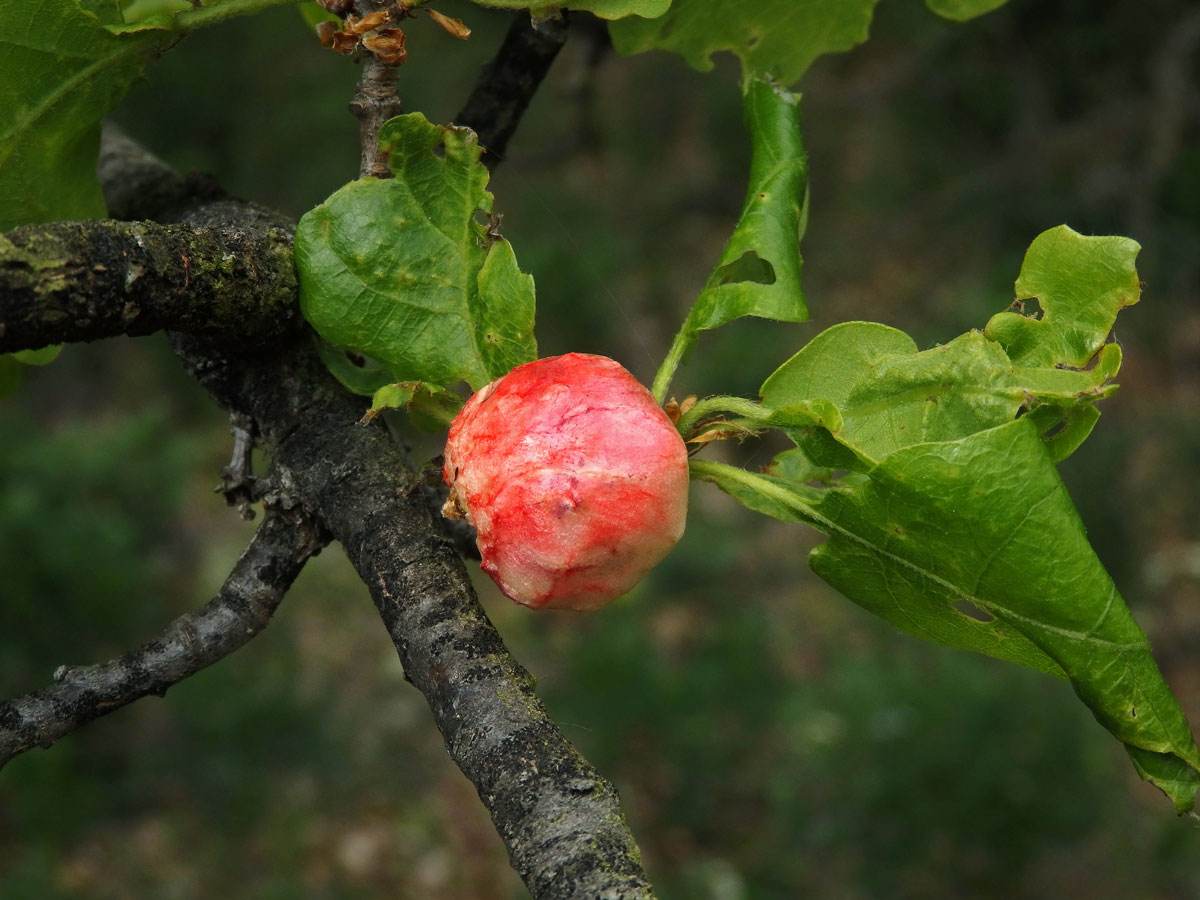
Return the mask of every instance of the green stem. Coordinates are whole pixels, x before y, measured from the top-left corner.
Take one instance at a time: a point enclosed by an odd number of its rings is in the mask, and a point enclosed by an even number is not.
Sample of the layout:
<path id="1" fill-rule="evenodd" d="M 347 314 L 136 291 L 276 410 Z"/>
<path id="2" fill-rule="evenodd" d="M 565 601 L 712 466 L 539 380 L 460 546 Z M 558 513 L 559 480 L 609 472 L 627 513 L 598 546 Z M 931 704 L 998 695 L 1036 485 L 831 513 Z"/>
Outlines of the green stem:
<path id="1" fill-rule="evenodd" d="M 690 328 L 687 320 L 676 335 L 670 348 L 654 379 L 651 392 L 657 403 L 661 405 L 665 402 L 667 392 L 674 374 L 679 365 L 695 340 L 696 332 Z"/>
<path id="2" fill-rule="evenodd" d="M 689 471 L 692 477 L 710 481 L 720 486 L 722 482 L 739 484 L 792 511 L 800 521 L 827 535 L 838 534 L 860 542 L 860 540 L 816 511 L 815 507 L 803 500 L 796 489 L 787 489 L 770 478 L 727 464 L 706 460 L 689 460 Z M 735 496 L 744 505 L 754 508 Z"/>
<path id="3" fill-rule="evenodd" d="M 173 23 L 178 30 L 187 31 L 215 24 L 230 18 L 258 12 L 276 6 L 296 3 L 298 0 L 215 0 L 207 5 L 181 11 L 174 16 Z"/>
<path id="4" fill-rule="evenodd" d="M 730 412 L 758 423 L 762 422 L 765 413 L 770 413 L 759 404 L 744 398 L 729 396 L 713 396 L 699 401 L 678 420 L 677 427 L 681 434 L 688 434 L 690 430 L 699 420 L 708 415 L 719 412 Z"/>

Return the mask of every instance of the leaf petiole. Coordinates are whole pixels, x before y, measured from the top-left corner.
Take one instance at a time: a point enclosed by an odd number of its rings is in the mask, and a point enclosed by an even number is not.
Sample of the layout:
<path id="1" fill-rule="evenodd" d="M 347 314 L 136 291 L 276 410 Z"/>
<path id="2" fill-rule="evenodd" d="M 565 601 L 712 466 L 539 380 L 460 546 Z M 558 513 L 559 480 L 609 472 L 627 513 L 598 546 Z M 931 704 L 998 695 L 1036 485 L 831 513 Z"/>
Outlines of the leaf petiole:
<path id="1" fill-rule="evenodd" d="M 765 419 L 769 417 L 771 410 L 766 409 L 757 403 L 743 398 L 730 396 L 713 396 L 699 401 L 690 409 L 680 417 L 677 427 L 681 434 L 686 435 L 705 417 L 716 413 L 725 412 L 732 413 L 758 425 L 765 424 Z"/>

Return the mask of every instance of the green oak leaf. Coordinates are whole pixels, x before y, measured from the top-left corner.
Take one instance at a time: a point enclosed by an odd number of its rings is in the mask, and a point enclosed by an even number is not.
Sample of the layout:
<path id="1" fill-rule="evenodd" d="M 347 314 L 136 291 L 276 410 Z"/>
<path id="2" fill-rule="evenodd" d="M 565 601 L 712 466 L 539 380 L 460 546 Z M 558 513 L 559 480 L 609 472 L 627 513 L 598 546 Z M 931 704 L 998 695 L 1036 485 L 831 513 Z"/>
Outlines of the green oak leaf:
<path id="1" fill-rule="evenodd" d="M 994 10 L 1005 4 L 1008 0 L 926 0 L 927 7 L 938 15 L 953 21 L 964 22 Z"/>
<path id="2" fill-rule="evenodd" d="M 1043 431 L 1057 429 L 1066 409 L 1090 405 L 1117 390 L 1110 380 L 1120 366 L 1120 348 L 1114 344 L 1106 346 L 1097 365 L 1089 370 L 1015 366 L 998 343 L 973 330 L 946 344 L 919 353 L 907 334 L 877 323 L 847 322 L 824 331 L 765 381 L 761 393 L 764 406 L 775 408 L 822 399 L 831 401 L 841 412 L 842 428 L 834 430 L 838 439 L 869 459 L 878 459 L 895 450 L 917 443 L 954 439 L 1013 420 L 1022 409 L 1052 410 L 1054 414 L 1045 417 Z"/>
<path id="3" fill-rule="evenodd" d="M 100 118 L 114 107 L 141 72 L 146 53 L 159 45 L 161 35 L 114 35 L 107 28 L 116 12 L 93 2 L 89 9 L 75 0 L 5 0 L 0 3 L 0 231 L 32 222 L 103 216 L 106 211 L 96 172 Z M 103 21 L 91 9 L 104 13 Z"/>
<path id="4" fill-rule="evenodd" d="M 473 0 L 476 4 L 488 7 L 508 9 L 528 9 L 535 13 L 548 11 L 557 8 L 564 8 L 590 12 L 601 18 L 610 20 L 633 16 L 654 18 L 662 15 L 671 5 L 672 0 L 560 0 L 550 3 L 545 0 Z"/>
<path id="5" fill-rule="evenodd" d="M 63 344 L 56 344 L 36 349 L 19 351 L 13 354 L 14 358 L 22 364 L 32 366 L 46 366 L 55 360 L 61 352 Z"/>
<path id="6" fill-rule="evenodd" d="M 876 0 L 710 0 L 674 0 L 668 11 L 654 19 L 626 18 L 610 23 L 610 33 L 617 52 L 627 55 L 657 49 L 678 52 L 692 67 L 704 71 L 712 70 L 712 53 L 730 50 L 741 59 L 744 72 L 771 76 L 786 85 L 794 83 L 821 54 L 845 51 L 866 40 Z"/>
<path id="7" fill-rule="evenodd" d="M 316 348 L 321 359 L 327 368 L 342 385 L 353 393 L 368 397 L 372 396 L 380 389 L 393 381 L 393 377 L 385 365 L 364 355 L 338 348 L 318 336 L 315 340 Z"/>
<path id="8" fill-rule="evenodd" d="M 841 427 L 825 429 L 862 459 L 877 460 L 896 450 L 922 442 L 954 440 L 1028 414 L 1058 461 L 1073 452 L 1089 434 L 1099 415 L 1093 404 L 1117 390 L 1112 380 L 1120 368 L 1121 352 L 1116 343 L 1105 343 L 1120 309 L 1137 301 L 1139 283 L 1134 261 L 1138 248 L 1135 242 L 1120 237 L 1084 237 L 1063 226 L 1040 234 L 1031 245 L 1016 284 L 1017 298 L 1038 298 L 1042 317 L 1006 311 L 992 318 L 985 332 L 971 331 L 946 344 L 921 352 L 905 333 L 878 323 L 847 322 L 823 331 L 767 379 L 761 390 L 762 405 L 772 409 L 821 400 L 832 402 L 841 413 Z M 792 431 L 793 439 L 821 464 L 830 465 L 830 441 L 818 428 Z"/>
<path id="9" fill-rule="evenodd" d="M 448 386 L 465 379 L 474 389 L 536 357 L 533 278 L 519 270 L 511 245 L 477 217 L 491 214 L 493 197 L 486 189 L 489 173 L 479 161 L 481 150 L 473 132 L 463 128 L 436 126 L 415 112 L 391 120 L 381 129 L 380 145 L 389 152 L 393 179 L 364 178 L 346 185 L 300 220 L 295 241 L 302 311 L 320 335 L 337 347 L 367 355 L 385 365 L 393 381 L 417 381 Z"/>
<path id="10" fill-rule="evenodd" d="M 1179 811 L 1192 810 L 1200 783 L 1200 758 L 1189 727 L 1151 657 L 1149 645 L 1093 551 L 1053 464 L 1081 444 L 1099 416 L 1094 403 L 1112 392 L 1122 356 L 1118 345 L 1106 342 L 1119 310 L 1137 301 L 1136 243 L 1120 237 L 1084 237 L 1063 227 L 1044 232 L 1031 245 L 1015 287 L 1018 300 L 1039 302 L 993 317 L 986 332 L 973 331 L 924 352 L 905 333 L 878 323 L 848 322 L 823 331 L 765 382 L 760 406 L 735 398 L 710 398 L 695 404 L 689 415 L 727 409 L 752 424 L 779 427 L 797 443 L 759 475 L 708 461 L 692 463 L 694 475 L 713 481 L 749 508 L 786 521 L 803 522 L 830 536 L 810 557 L 814 571 L 856 603 L 912 635 L 953 647 L 972 650 L 1066 678 L 1101 723 L 1125 744 L 1137 771 L 1169 795 Z"/>
<path id="11" fill-rule="evenodd" d="M 1106 341 L 1120 310 L 1140 300 L 1140 283 L 1134 263 L 1141 246 L 1127 237 L 1086 237 L 1063 225 L 1039 234 L 1028 250 L 1015 286 L 1018 301 L 1036 297 L 1043 313 L 1040 317 L 1012 312 L 1001 312 L 990 319 L 984 332 L 1003 346 L 1012 360 L 1027 365 L 1084 367 Z"/>
<path id="12" fill-rule="evenodd" d="M 0 397 L 6 396 L 14 392 L 22 381 L 22 366 L 43 366 L 55 361 L 62 349 L 62 345 L 51 345 L 40 349 L 19 351 L 9 354 L 0 354 Z"/>
<path id="13" fill-rule="evenodd" d="M 688 324 L 695 329 L 711 329 L 746 314 L 792 323 L 806 320 L 808 315 L 801 291 L 802 260 L 798 248 L 804 230 L 807 202 L 807 166 L 801 138 L 798 96 L 762 79 L 749 79 L 744 87 L 743 116 L 752 141 L 752 160 L 748 187 L 740 217 L 715 269 L 689 314 Z"/>
<path id="14" fill-rule="evenodd" d="M 1100 723 L 1125 744 L 1139 772 L 1170 796 L 1180 813 L 1193 808 L 1200 783 L 1200 755 L 1183 714 L 1158 670 L 1146 640 L 1087 541 L 1084 529 L 1033 422 L 1026 417 L 960 439 L 909 446 L 885 456 L 860 479 L 827 490 L 709 462 L 692 462 L 694 475 L 714 482 L 749 508 L 783 520 L 809 524 L 830 538 L 811 553 L 811 568 L 845 596 L 902 630 L 923 639 L 1008 660 L 1068 679 Z"/>
<path id="15" fill-rule="evenodd" d="M 426 431 L 435 432 L 444 431 L 452 422 L 464 403 L 463 399 L 453 392 L 439 386 L 421 382 L 401 382 L 382 386 L 373 396 L 371 407 L 361 420 L 364 424 L 388 409 L 402 410 L 408 413 L 414 424 Z"/>
<path id="16" fill-rule="evenodd" d="M 766 79 L 751 77 L 743 84 L 743 117 L 752 142 L 751 170 L 742 212 L 714 270 L 689 313 L 654 383 L 653 394 L 662 400 L 673 372 L 703 330 L 715 328 L 741 316 L 756 316 L 794 323 L 808 318 L 801 286 L 802 261 L 798 246 L 807 220 L 807 165 L 802 142 L 799 117 L 799 97 Z"/>

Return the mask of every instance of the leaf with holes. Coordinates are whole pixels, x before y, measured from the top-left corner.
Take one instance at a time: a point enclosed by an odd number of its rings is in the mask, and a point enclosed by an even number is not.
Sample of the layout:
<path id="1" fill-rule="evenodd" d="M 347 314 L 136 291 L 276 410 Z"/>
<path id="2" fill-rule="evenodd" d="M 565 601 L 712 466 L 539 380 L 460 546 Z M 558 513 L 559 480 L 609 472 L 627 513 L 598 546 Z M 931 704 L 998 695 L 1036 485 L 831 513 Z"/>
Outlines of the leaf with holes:
<path id="1" fill-rule="evenodd" d="M 300 220 L 295 238 L 302 311 L 317 331 L 333 345 L 376 359 L 392 373 L 389 382 L 414 381 L 448 386 L 465 379 L 475 390 L 517 365 L 535 358 L 533 279 L 519 270 L 512 248 L 488 219 L 493 203 L 475 134 L 467 129 L 436 126 L 417 113 L 391 119 L 381 131 L 380 144 L 390 155 L 391 179 L 364 178 L 346 185 Z"/>
<path id="2" fill-rule="evenodd" d="M 653 392 L 661 401 L 671 375 L 693 345 L 700 331 L 715 328 L 741 316 L 755 316 L 789 322 L 804 321 L 809 316 L 801 288 L 802 261 L 799 246 L 806 222 L 807 200 L 807 166 L 801 137 L 798 96 L 763 78 L 748 78 L 743 86 L 743 116 L 752 144 L 751 172 L 741 214 L 716 266 L 689 313 L 656 380 Z"/>
<path id="3" fill-rule="evenodd" d="M 752 141 L 752 160 L 748 187 L 741 215 L 716 267 L 690 313 L 687 325 L 695 329 L 711 329 L 741 316 L 751 315 L 782 321 L 796 322 L 808 319 L 801 289 L 802 260 L 798 249 L 806 218 L 807 194 L 807 169 L 799 122 L 799 97 L 763 79 L 748 79 L 744 89 L 743 109 L 746 126 Z"/>
<path id="4" fill-rule="evenodd" d="M 609 24 L 615 49 L 623 55 L 659 49 L 677 52 L 693 67 L 703 71 L 713 69 L 712 53 L 730 50 L 741 59 L 745 73 L 771 76 L 786 85 L 796 82 L 818 56 L 828 53 L 845 51 L 866 40 L 876 0 L 771 0 L 675 0 L 668 11 L 654 19 L 625 18 Z"/>
<path id="5" fill-rule="evenodd" d="M 842 421 L 832 435 L 861 458 L 875 462 L 893 451 L 922 442 L 954 440 L 1028 414 L 1058 460 L 1075 451 L 1100 416 L 1094 405 L 1117 389 L 1112 380 L 1122 363 L 1119 345 L 1106 342 L 1119 310 L 1139 300 L 1139 280 L 1134 264 L 1139 247 L 1134 241 L 1119 237 L 1085 237 L 1062 225 L 1038 236 L 1031 244 L 1015 287 L 1018 299 L 1027 304 L 1026 313 L 1004 312 L 992 317 L 985 332 L 971 331 L 944 345 L 920 352 L 908 334 L 878 323 L 844 322 L 821 333 L 766 380 L 761 390 L 762 403 L 771 409 L 824 400 L 836 405 Z M 829 437 L 810 428 L 792 432 L 793 438 L 820 462 L 830 446 Z"/>
<path id="6" fill-rule="evenodd" d="M 827 490 L 709 462 L 693 462 L 694 475 L 712 481 L 748 507 L 783 520 L 806 523 L 830 537 L 810 555 L 814 571 L 850 599 L 904 631 L 927 640 L 1016 662 L 1067 679 L 1101 724 L 1125 744 L 1139 772 L 1169 795 L 1180 812 L 1192 809 L 1200 782 L 1200 757 L 1184 716 L 1157 668 L 1146 639 L 1089 544 L 1079 518 L 1033 423 L 1027 417 L 953 441 L 918 444 L 892 452 L 866 471 L 866 477 Z"/>
<path id="7" fill-rule="evenodd" d="M 1140 282 L 1134 263 L 1141 246 L 1129 238 L 1114 236 L 1096 237 L 1084 236 L 1063 225 L 1040 234 L 1029 247 L 1015 286 L 1017 301 L 1036 299 L 1042 315 L 1025 315 L 1014 312 L 1001 312 L 990 319 L 984 332 L 1002 346 L 1013 361 L 1024 366 L 1086 366 L 1106 342 L 1120 310 L 1137 303 L 1140 297 Z"/>
<path id="8" fill-rule="evenodd" d="M 783 429 L 798 446 L 780 455 L 763 475 L 709 462 L 693 462 L 693 473 L 714 482 L 748 507 L 783 520 L 805 523 L 830 536 L 810 557 L 814 571 L 855 602 L 911 635 L 1019 663 L 1069 680 L 1100 722 L 1125 744 L 1137 770 L 1169 795 L 1180 811 L 1192 808 L 1200 781 L 1200 758 L 1184 717 L 1153 662 L 1147 642 L 1093 551 L 1053 463 L 1080 444 L 1097 419 L 1096 401 L 1112 393 L 1121 355 L 1116 343 L 1106 343 L 1119 310 L 1138 301 L 1137 244 L 1122 237 L 1083 237 L 1063 226 L 1040 234 L 1030 246 L 1015 288 L 1021 311 L 994 315 L 985 332 L 975 331 L 923 352 L 901 331 L 877 323 L 848 322 L 822 332 L 769 378 L 761 389 L 762 406 L 752 420 Z"/>

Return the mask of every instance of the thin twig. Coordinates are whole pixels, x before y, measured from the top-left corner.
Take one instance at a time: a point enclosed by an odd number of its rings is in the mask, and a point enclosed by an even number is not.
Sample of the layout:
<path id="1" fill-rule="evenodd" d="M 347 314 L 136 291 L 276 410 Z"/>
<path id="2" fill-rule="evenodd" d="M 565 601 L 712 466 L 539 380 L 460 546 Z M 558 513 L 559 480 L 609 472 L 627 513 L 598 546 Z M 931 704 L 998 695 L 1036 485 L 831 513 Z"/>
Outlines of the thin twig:
<path id="1" fill-rule="evenodd" d="M 493 60 L 485 66 L 471 94 L 454 121 L 475 131 L 485 151 L 481 160 L 492 169 L 504 158 L 508 144 L 529 104 L 567 38 L 568 29 L 566 13 L 533 23 L 528 12 L 520 12 L 516 16 Z"/>
<path id="2" fill-rule="evenodd" d="M 0 768 L 17 755 L 35 747 L 48 748 L 65 735 L 91 721 L 152 693 L 161 697 L 172 686 L 239 649 L 264 628 L 302 566 L 328 542 L 309 518 L 294 514 L 268 517 L 239 559 L 216 597 L 199 609 L 176 618 L 161 637 L 110 661 L 83 667 L 61 666 L 54 674 L 54 686 L 0 703 Z"/>
<path id="3" fill-rule="evenodd" d="M 230 414 L 230 429 L 234 442 L 230 463 L 222 471 L 222 479 L 213 491 L 223 494 L 227 505 L 236 507 L 242 520 L 252 520 L 255 515 L 252 505 L 258 498 L 256 491 L 257 480 L 253 473 L 253 454 L 256 426 L 251 418 L 241 413 L 235 412 Z"/>
<path id="4" fill-rule="evenodd" d="M 398 77 L 398 67 L 383 62 L 368 53 L 364 58 L 362 71 L 349 107 L 359 122 L 361 147 L 360 177 L 390 178 L 391 173 L 388 163 L 388 155 L 379 147 L 379 131 L 384 122 L 393 117 L 401 114 L 403 110 L 402 102 L 396 92 Z"/>

